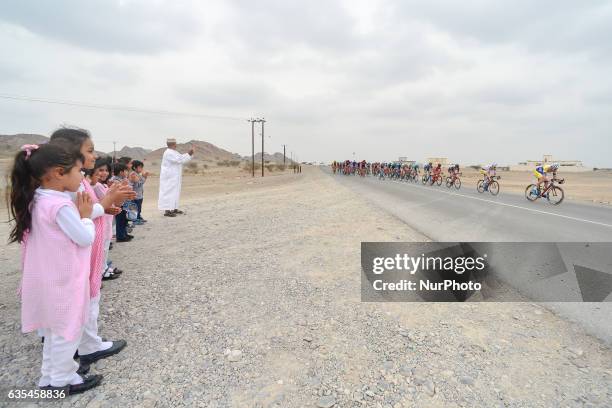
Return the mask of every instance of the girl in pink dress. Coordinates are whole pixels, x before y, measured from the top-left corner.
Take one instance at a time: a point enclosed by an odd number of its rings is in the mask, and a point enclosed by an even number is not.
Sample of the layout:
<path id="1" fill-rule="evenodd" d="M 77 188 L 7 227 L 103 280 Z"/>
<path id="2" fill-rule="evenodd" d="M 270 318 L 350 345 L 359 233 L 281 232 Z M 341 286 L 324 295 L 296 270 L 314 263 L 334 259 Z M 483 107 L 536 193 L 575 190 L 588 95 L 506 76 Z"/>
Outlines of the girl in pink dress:
<path id="1" fill-rule="evenodd" d="M 109 188 L 106 194 L 102 199 L 98 198 L 89 182 L 83 179 L 78 191 L 87 194 L 94 203 L 92 218 L 95 225 L 95 237 L 92 247 L 90 261 L 90 301 L 89 314 L 78 349 L 82 372 L 87 372 L 89 364 L 120 352 L 127 344 L 126 340 L 103 341 L 98 332 L 98 320 L 100 304 L 100 289 L 104 263 L 104 244 L 106 233 L 104 213 L 113 214 L 121 210 L 114 205 L 136 196 L 129 186 L 118 184 Z M 79 149 L 83 157 L 83 169 L 90 170 L 94 169 L 96 157 L 93 142 L 88 132 L 82 129 L 62 128 L 53 133 L 50 138 L 50 144 L 58 142 L 66 142 Z"/>
<path id="2" fill-rule="evenodd" d="M 83 378 L 77 374 L 78 365 L 73 361 L 73 356 L 81 340 L 82 333 L 89 314 L 89 268 L 92 244 L 95 236 L 94 225 L 91 218 L 93 204 L 88 195 L 77 193 L 76 205 L 69 193 L 77 191 L 81 183 L 82 154 L 71 145 L 66 143 L 39 145 L 24 145 L 16 156 L 11 173 L 10 210 L 14 223 L 8 241 L 22 243 L 23 271 L 20 292 L 22 307 L 21 312 L 22 332 L 41 330 L 45 337 L 39 386 L 44 389 L 63 390 L 66 394 L 82 392 L 98 385 L 103 376 L 91 376 Z"/>
<path id="3" fill-rule="evenodd" d="M 105 184 L 109 177 L 110 173 L 110 157 L 101 157 L 96 160 L 94 169 L 88 172 L 88 178 L 91 185 L 98 200 L 102 200 L 108 191 L 108 186 Z M 113 215 L 107 214 L 104 215 L 105 223 L 104 254 L 104 272 L 102 280 L 110 280 L 118 278 L 122 271 L 114 267 L 109 266 L 108 256 L 113 233 L 112 231 Z"/>

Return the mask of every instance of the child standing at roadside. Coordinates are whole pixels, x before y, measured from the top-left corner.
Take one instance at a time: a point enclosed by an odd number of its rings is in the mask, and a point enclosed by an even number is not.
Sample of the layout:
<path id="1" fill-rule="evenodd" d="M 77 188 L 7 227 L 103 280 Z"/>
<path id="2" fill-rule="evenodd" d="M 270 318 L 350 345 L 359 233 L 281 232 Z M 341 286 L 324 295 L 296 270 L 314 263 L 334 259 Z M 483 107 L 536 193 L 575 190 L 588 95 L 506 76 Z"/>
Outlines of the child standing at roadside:
<path id="1" fill-rule="evenodd" d="M 89 181 L 98 200 L 102 200 L 109 188 L 104 184 L 109 177 L 110 173 L 109 157 L 102 157 L 95 160 L 95 164 L 93 169 L 88 171 L 89 177 Z M 114 215 L 118 214 L 121 210 L 119 207 L 113 206 L 111 211 L 104 215 L 105 226 L 104 247 L 104 272 L 101 280 L 107 280 L 116 279 L 123 272 L 120 270 L 109 266 L 108 258 L 112 236 L 112 226 Z"/>
<path id="2" fill-rule="evenodd" d="M 116 229 L 116 242 L 120 243 L 125 242 L 129 242 L 134 236 L 127 234 L 127 229 L 128 223 L 126 211 L 122 208 L 123 202 L 117 204 L 121 209 L 121 211 L 115 215 Z M 121 163 L 115 163 L 113 171 L 114 175 L 110 180 L 113 185 L 120 185 L 128 182 L 127 175 L 128 170 L 126 165 Z"/>
<path id="3" fill-rule="evenodd" d="M 138 209 L 138 213 L 137 218 L 134 224 L 141 225 L 147 221 L 141 217 L 143 197 L 144 185 L 149 174 L 148 172 L 143 172 L 144 163 L 138 160 L 132 160 L 132 167 L 133 171 L 131 172 L 129 177 L 131 185 L 136 194 L 136 199 L 134 200 L 136 204 Z"/>
<path id="4" fill-rule="evenodd" d="M 45 337 L 41 373 L 41 377 L 38 384 L 41 389 L 63 391 L 67 394 L 79 393 L 99 385 L 102 379 L 101 374 L 82 378 L 77 372 L 78 364 L 74 362 L 73 356 L 79 345 L 89 312 L 89 283 L 91 246 L 95 237 L 95 228 L 91 218 L 93 203 L 87 194 L 76 193 L 76 205 L 68 192 L 77 192 L 82 180 L 81 168 L 83 159 L 78 149 L 67 143 L 25 145 L 17 155 L 11 173 L 11 189 L 9 206 L 15 225 L 10 234 L 9 241 L 23 243 L 23 272 L 21 284 L 22 320 L 22 332 L 29 332 L 40 329 Z"/>

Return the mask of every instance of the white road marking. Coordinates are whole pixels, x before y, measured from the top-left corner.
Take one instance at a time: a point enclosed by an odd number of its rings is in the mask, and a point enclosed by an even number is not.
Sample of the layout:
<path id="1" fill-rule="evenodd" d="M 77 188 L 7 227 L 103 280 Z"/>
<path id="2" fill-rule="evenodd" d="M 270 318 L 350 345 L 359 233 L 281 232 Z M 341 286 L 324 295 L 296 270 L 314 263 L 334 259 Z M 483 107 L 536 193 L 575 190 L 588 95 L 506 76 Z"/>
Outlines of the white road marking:
<path id="1" fill-rule="evenodd" d="M 446 194 L 486 202 L 509 207 L 520 209 L 537 213 L 555 216 L 576 221 L 594 224 L 606 227 L 612 228 L 612 224 L 608 224 L 591 220 L 574 217 L 541 210 L 529 208 L 521 206 L 490 200 L 482 198 L 465 195 L 441 190 L 433 190 L 426 187 L 421 186 L 405 182 L 401 182 L 394 180 L 388 180 L 396 183 L 425 190 L 423 191 L 435 191 Z"/>

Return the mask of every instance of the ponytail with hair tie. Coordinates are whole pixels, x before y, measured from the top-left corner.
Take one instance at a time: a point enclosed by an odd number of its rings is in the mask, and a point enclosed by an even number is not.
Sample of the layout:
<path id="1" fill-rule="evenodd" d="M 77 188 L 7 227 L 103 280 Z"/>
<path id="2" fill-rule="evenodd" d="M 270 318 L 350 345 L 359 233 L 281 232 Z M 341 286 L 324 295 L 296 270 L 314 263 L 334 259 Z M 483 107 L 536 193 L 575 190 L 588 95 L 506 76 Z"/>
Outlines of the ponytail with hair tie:
<path id="1" fill-rule="evenodd" d="M 29 159 L 33 150 L 37 150 L 39 147 L 39 145 L 35 144 L 28 144 L 21 146 L 20 150 L 26 152 L 26 155 L 25 160 Z"/>

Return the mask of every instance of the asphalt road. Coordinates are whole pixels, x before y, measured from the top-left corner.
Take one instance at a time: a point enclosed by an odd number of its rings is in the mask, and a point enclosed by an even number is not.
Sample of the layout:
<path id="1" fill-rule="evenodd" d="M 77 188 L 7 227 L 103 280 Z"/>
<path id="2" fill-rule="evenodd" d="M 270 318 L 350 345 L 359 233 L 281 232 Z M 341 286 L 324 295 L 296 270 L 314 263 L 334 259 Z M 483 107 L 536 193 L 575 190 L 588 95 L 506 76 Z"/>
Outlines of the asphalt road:
<path id="1" fill-rule="evenodd" d="M 612 243 L 612 207 L 597 205 L 566 200 L 558 206 L 551 205 L 545 200 L 529 203 L 523 195 L 503 191 L 503 179 L 498 197 L 486 192 L 480 195 L 474 185 L 465 184 L 459 189 L 434 186 L 366 177 L 333 175 L 329 168 L 322 168 L 339 183 L 352 189 L 384 211 L 392 214 L 405 223 L 435 241 L 444 242 L 562 242 Z M 606 250 L 612 246 L 601 245 L 588 251 L 576 251 L 576 247 L 566 249 L 558 244 L 562 257 L 557 274 L 552 273 L 545 286 L 533 287 L 520 292 L 537 299 L 550 288 L 563 292 L 563 299 L 581 299 L 576 273 L 580 267 L 588 268 L 608 274 L 612 273 L 612 251 Z M 612 293 L 604 303 L 547 302 L 546 306 L 568 319 L 578 323 L 590 333 L 612 345 Z M 542 251 L 524 255 L 533 259 L 548 255 Z M 510 281 L 518 282 L 517 277 L 508 275 Z M 509 273 L 516 271 L 509 268 Z"/>

